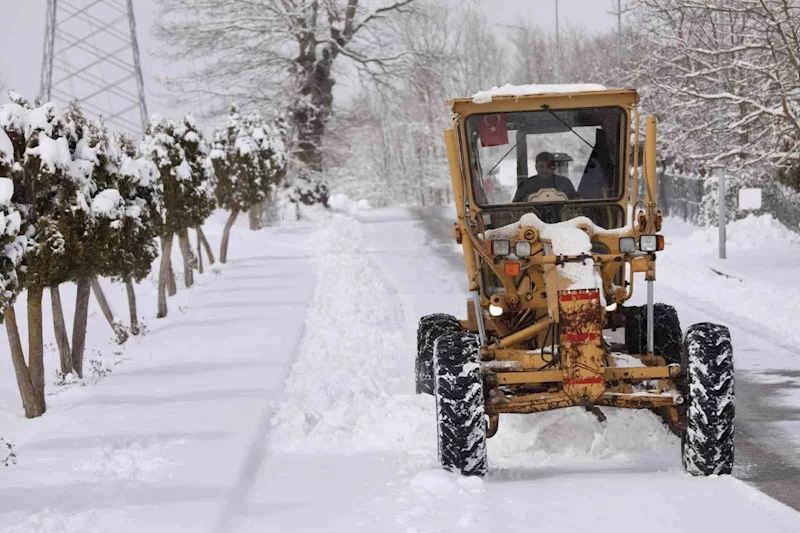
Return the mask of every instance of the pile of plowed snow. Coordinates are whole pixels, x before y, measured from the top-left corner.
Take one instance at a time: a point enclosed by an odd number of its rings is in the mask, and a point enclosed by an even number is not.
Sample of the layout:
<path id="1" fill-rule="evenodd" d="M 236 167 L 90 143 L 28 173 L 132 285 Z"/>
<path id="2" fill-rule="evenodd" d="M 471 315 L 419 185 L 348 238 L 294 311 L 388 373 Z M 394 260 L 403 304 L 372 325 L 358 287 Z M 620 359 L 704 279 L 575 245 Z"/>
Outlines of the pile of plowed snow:
<path id="1" fill-rule="evenodd" d="M 370 449 L 409 450 L 435 443 L 434 416 L 430 398 L 413 395 L 413 355 L 416 349 L 415 340 L 405 338 L 405 326 L 394 289 L 385 279 L 372 257 L 362 252 L 367 244 L 361 224 L 354 219 L 343 215 L 333 215 L 311 238 L 318 270 L 318 278 L 311 307 L 306 318 L 304 339 L 286 385 L 285 399 L 273 420 L 272 443 L 279 449 L 311 451 L 334 450 L 348 451 Z"/>
<path id="2" fill-rule="evenodd" d="M 732 249 L 750 250 L 766 245 L 787 246 L 800 247 L 800 234 L 788 228 L 770 214 L 766 214 L 758 216 L 751 214 L 744 218 L 726 224 L 726 234 L 727 246 Z M 711 227 L 696 231 L 687 241 L 687 244 L 694 244 L 700 246 L 713 248 L 718 244 L 719 232 L 718 227 Z"/>
<path id="3" fill-rule="evenodd" d="M 409 336 L 397 295 L 398 291 L 410 292 L 404 287 L 393 287 L 381 270 L 381 261 L 391 261 L 393 257 L 363 252 L 371 247 L 363 224 L 350 217 L 337 214 L 328 219 L 311 238 L 318 274 L 313 302 L 306 318 L 304 340 L 287 382 L 285 396 L 273 419 L 272 447 L 280 451 L 314 452 L 393 451 L 411 454 L 432 467 L 436 461 L 436 434 L 434 400 L 431 396 L 414 394 L 413 373 L 416 339 Z M 635 455 L 673 454 L 678 467 L 678 443 L 657 417 L 648 411 L 603 410 L 609 419 L 603 424 L 580 407 L 527 416 L 503 416 L 499 433 L 489 441 L 489 455 L 492 466 L 503 468 L 514 466 L 542 466 L 585 459 L 628 458 Z M 384 235 L 385 242 L 392 242 L 392 235 Z M 452 268 L 443 259 L 441 268 Z M 464 273 L 459 269 L 452 274 L 461 277 Z"/>

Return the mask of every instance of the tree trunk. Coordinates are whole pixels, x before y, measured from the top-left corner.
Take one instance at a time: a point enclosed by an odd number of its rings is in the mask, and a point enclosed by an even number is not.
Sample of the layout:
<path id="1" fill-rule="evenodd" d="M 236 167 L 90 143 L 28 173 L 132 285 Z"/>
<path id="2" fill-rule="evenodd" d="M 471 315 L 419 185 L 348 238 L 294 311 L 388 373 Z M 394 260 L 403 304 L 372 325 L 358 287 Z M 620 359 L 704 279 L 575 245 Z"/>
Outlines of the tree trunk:
<path id="1" fill-rule="evenodd" d="M 43 296 L 43 288 L 39 287 L 32 287 L 28 289 L 27 301 L 28 319 L 28 366 L 35 396 L 42 406 L 46 405 L 44 396 L 45 384 L 43 330 L 42 300 Z"/>
<path id="2" fill-rule="evenodd" d="M 163 267 L 165 260 L 167 270 L 164 278 L 166 281 L 166 289 L 169 296 L 174 296 L 177 292 L 177 288 L 171 262 L 171 252 L 174 238 L 174 234 L 170 234 L 166 237 L 161 237 L 161 244 L 162 258 L 160 263 Z M 169 250 L 167 252 L 167 246 Z"/>
<path id="3" fill-rule="evenodd" d="M 197 265 L 199 274 L 203 274 L 204 270 L 203 265 L 203 260 L 202 245 L 199 232 L 196 237 L 197 245 Z"/>
<path id="4" fill-rule="evenodd" d="M 215 257 L 213 253 L 212 249 L 207 239 L 201 226 L 197 226 L 196 230 L 199 238 L 202 242 L 209 260 L 209 264 L 213 265 L 215 262 Z"/>
<path id="5" fill-rule="evenodd" d="M 171 261 L 171 257 L 168 259 L 169 263 L 169 267 L 167 283 L 168 296 L 175 296 L 177 293 L 177 288 L 175 274 Z"/>
<path id="6" fill-rule="evenodd" d="M 79 279 L 77 285 L 77 289 L 75 313 L 73 324 L 72 347 L 72 365 L 76 374 L 81 378 L 83 377 L 83 357 L 85 349 L 85 344 L 87 328 L 88 312 L 89 301 L 91 293 L 91 278 L 86 277 Z"/>
<path id="7" fill-rule="evenodd" d="M 26 418 L 34 418 L 42 415 L 45 411 L 45 403 L 41 402 L 35 391 L 31 378 L 30 373 L 25 361 L 24 353 L 18 328 L 15 311 L 13 306 L 9 306 L 6 311 L 4 319 L 11 352 L 11 356 L 24 409 Z"/>
<path id="8" fill-rule="evenodd" d="M 132 279 L 128 278 L 125 283 L 128 300 L 130 319 L 130 333 L 138 336 L 141 331 L 138 321 L 138 317 L 135 287 Z"/>
<path id="9" fill-rule="evenodd" d="M 249 230 L 261 230 L 264 226 L 264 202 L 260 202 L 250 207 L 248 212 L 249 222 Z"/>
<path id="10" fill-rule="evenodd" d="M 225 225 L 221 243 L 220 254 L 220 262 L 224 265 L 227 261 L 227 256 L 230 232 L 238 216 L 239 211 L 235 209 L 230 212 L 229 217 Z"/>
<path id="11" fill-rule="evenodd" d="M 331 74 L 335 52 L 327 51 L 326 55 L 321 59 L 312 54 L 302 57 L 297 63 L 303 71 L 298 97 L 291 106 L 289 115 L 297 133 L 296 158 L 299 163 L 294 194 L 299 202 L 308 205 L 320 203 L 328 207 L 329 189 L 321 177 L 323 165 L 322 141 L 331 112 L 333 100 L 333 91 L 334 81 Z"/>
<path id="12" fill-rule="evenodd" d="M 179 247 L 183 258 L 185 287 L 190 288 L 193 284 L 193 278 L 194 260 L 188 233 L 188 229 L 183 229 L 178 235 Z"/>
<path id="13" fill-rule="evenodd" d="M 91 276 L 91 286 L 97 301 L 105 317 L 116 336 L 117 344 L 124 344 L 128 339 L 128 335 L 121 323 L 116 317 L 112 310 L 108 301 L 96 276 Z"/>
<path id="14" fill-rule="evenodd" d="M 54 331 L 59 352 L 60 358 L 61 373 L 65 375 L 72 372 L 72 364 L 70 347 L 68 334 L 66 329 L 62 303 L 60 295 L 60 290 L 58 285 L 54 285 L 50 287 L 51 303 L 54 326 Z"/>
<path id="15" fill-rule="evenodd" d="M 169 236 L 161 238 L 161 258 L 159 270 L 158 291 L 158 307 L 157 318 L 163 318 L 167 316 L 167 291 L 169 283 L 170 273 L 171 269 L 170 260 L 173 238 L 171 234 Z"/>

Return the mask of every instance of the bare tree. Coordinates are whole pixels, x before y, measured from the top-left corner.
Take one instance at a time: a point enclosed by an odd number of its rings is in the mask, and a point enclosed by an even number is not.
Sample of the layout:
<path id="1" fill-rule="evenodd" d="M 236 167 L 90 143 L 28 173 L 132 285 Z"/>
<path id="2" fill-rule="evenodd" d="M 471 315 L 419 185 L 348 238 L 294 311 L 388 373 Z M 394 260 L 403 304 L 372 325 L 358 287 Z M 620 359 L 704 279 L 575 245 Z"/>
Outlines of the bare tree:
<path id="1" fill-rule="evenodd" d="M 738 170 L 759 165 L 783 167 L 797 165 L 800 158 L 800 108 L 797 104 L 800 85 L 800 3 L 796 0 L 642 0 L 637 15 L 652 43 L 648 77 L 653 86 L 670 96 L 668 138 L 674 147 L 675 158 L 694 168 Z"/>
<path id="2" fill-rule="evenodd" d="M 294 152 L 299 165 L 295 198 L 304 203 L 327 203 L 328 186 L 314 176 L 323 170 L 322 142 L 333 105 L 334 67 L 342 56 L 354 61 L 363 71 L 374 74 L 385 72 L 394 56 L 377 53 L 386 46 L 380 28 L 389 15 L 408 10 L 414 0 L 396 0 L 376 9 L 367 9 L 357 0 L 208 0 L 201 2 L 190 0 L 162 0 L 158 34 L 175 59 L 204 58 L 206 66 L 180 80 L 181 91 L 188 99 L 198 95 L 224 97 L 226 102 L 234 99 L 246 107 L 278 106 L 289 110 L 295 138 Z"/>

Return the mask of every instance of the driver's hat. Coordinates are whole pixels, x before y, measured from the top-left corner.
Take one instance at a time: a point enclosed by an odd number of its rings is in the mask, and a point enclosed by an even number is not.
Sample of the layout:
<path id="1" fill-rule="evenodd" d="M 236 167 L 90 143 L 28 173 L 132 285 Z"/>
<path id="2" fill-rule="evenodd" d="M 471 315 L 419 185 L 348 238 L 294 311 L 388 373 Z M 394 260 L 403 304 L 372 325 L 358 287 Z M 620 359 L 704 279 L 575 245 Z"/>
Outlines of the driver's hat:
<path id="1" fill-rule="evenodd" d="M 543 151 L 538 154 L 535 159 L 536 162 L 543 162 L 541 161 L 554 162 L 555 158 L 553 154 L 549 152 L 545 151 Z"/>

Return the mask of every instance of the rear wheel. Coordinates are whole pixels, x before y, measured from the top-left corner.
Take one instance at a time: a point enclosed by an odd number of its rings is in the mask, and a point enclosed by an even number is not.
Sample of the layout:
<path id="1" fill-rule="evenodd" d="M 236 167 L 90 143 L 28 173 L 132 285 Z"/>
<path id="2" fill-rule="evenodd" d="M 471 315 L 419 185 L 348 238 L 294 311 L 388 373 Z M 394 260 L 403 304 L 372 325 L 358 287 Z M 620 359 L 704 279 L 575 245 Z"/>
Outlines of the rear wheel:
<path id="1" fill-rule="evenodd" d="M 433 350 L 436 339 L 442 335 L 462 331 L 461 323 L 452 315 L 439 313 L 421 317 L 417 333 L 417 355 L 415 361 L 416 393 L 433 394 Z"/>
<path id="2" fill-rule="evenodd" d="M 438 429 L 438 446 L 440 462 L 443 468 L 466 475 L 484 476 L 487 469 L 487 452 L 486 448 L 487 430 L 485 414 L 483 384 L 480 366 L 479 341 L 475 334 L 460 332 L 439 337 L 435 344 L 435 389 Z"/>
<path id="3" fill-rule="evenodd" d="M 692 475 L 702 476 L 731 473 L 734 461 L 734 377 L 733 354 L 729 331 L 725 326 L 709 323 L 700 323 L 690 327 L 685 338 L 682 365 L 686 375 L 686 388 L 688 393 L 687 428 L 682 439 L 682 457 L 685 470 Z"/>
<path id="4" fill-rule="evenodd" d="M 677 364 L 681 362 L 682 344 L 682 334 L 678 314 L 674 307 L 661 303 L 654 303 L 654 354 L 663 357 L 669 363 Z M 628 352 L 632 354 L 642 354 L 647 352 L 647 306 L 642 306 L 635 309 L 626 319 L 625 332 L 625 342 Z"/>

